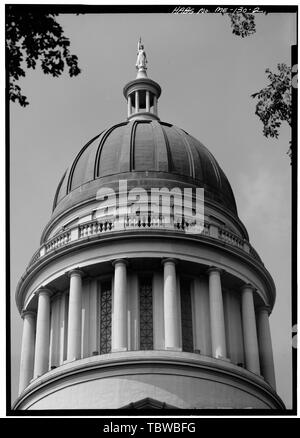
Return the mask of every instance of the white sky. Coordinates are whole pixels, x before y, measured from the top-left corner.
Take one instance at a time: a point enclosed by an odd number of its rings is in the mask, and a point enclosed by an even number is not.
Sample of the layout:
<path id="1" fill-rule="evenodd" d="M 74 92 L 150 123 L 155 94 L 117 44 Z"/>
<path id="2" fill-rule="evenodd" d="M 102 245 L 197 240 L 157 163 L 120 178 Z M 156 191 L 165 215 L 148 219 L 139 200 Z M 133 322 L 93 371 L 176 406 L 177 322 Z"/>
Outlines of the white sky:
<path id="1" fill-rule="evenodd" d="M 257 31 L 255 35 L 242 39 L 232 35 L 229 18 L 214 14 L 201 15 L 131 14 L 88 15 L 62 15 L 59 20 L 71 42 L 71 50 L 78 56 L 82 72 L 78 77 L 70 79 L 67 74 L 57 79 L 42 74 L 40 70 L 29 71 L 20 83 L 31 105 L 24 109 L 15 104 L 11 104 L 11 217 L 12 353 L 12 399 L 17 395 L 22 323 L 15 307 L 14 295 L 16 285 L 34 251 L 38 248 L 41 231 L 50 218 L 55 191 L 62 174 L 85 143 L 101 131 L 125 119 L 127 110 L 122 90 L 125 83 L 135 78 L 136 47 L 138 38 L 142 36 L 148 59 L 148 76 L 161 84 L 162 92 L 158 107 L 161 120 L 172 123 L 184 129 L 205 144 L 216 158 L 230 181 L 236 198 L 239 216 L 248 230 L 251 244 L 255 247 L 274 279 L 277 289 L 277 299 L 271 319 L 271 323 L 278 392 L 287 406 L 291 408 L 291 284 L 290 280 L 291 258 L 290 234 L 291 180 L 289 159 L 286 154 L 290 138 L 289 127 L 283 127 L 279 140 L 266 139 L 262 134 L 262 125 L 255 113 L 255 101 L 249 96 L 266 85 L 265 68 L 275 69 L 279 62 L 290 64 L 290 46 L 296 42 L 296 16 L 291 14 L 278 14 L 260 15 L 256 17 Z"/>

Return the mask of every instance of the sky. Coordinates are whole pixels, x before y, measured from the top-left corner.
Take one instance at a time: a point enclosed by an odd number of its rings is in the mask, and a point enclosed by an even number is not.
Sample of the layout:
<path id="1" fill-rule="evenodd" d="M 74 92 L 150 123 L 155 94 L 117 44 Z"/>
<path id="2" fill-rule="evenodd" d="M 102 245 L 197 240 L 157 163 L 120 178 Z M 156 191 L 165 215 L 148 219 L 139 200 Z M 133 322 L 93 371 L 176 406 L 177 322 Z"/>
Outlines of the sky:
<path id="1" fill-rule="evenodd" d="M 291 407 L 291 170 L 287 152 L 291 134 L 288 126 L 282 126 L 279 139 L 266 139 L 262 133 L 262 124 L 255 114 L 255 101 L 249 96 L 267 85 L 265 69 L 275 70 L 278 63 L 291 63 L 290 46 L 296 42 L 296 16 L 292 13 L 256 15 L 256 34 L 243 39 L 232 34 L 229 17 L 216 14 L 182 15 L 166 14 L 62 14 L 58 19 L 71 43 L 71 51 L 77 55 L 82 72 L 78 77 L 71 78 L 65 73 L 59 79 L 42 74 L 40 69 L 26 71 L 26 77 L 19 82 L 30 103 L 25 109 L 15 104 L 10 104 L 10 141 L 11 261 L 12 401 L 17 395 L 22 329 L 22 321 L 17 311 L 14 298 L 16 286 L 32 255 L 38 247 L 43 228 L 50 218 L 55 191 L 64 172 L 81 148 L 93 137 L 108 127 L 126 120 L 127 108 L 122 91 L 125 84 L 136 77 L 135 64 L 138 38 L 142 37 L 148 60 L 148 76 L 160 84 L 163 91 L 158 103 L 159 119 L 182 128 L 205 144 L 215 157 L 229 179 L 236 199 L 239 216 L 248 231 L 251 243 L 258 252 L 274 280 L 277 290 L 277 299 L 270 319 L 278 393 L 287 407 Z"/>

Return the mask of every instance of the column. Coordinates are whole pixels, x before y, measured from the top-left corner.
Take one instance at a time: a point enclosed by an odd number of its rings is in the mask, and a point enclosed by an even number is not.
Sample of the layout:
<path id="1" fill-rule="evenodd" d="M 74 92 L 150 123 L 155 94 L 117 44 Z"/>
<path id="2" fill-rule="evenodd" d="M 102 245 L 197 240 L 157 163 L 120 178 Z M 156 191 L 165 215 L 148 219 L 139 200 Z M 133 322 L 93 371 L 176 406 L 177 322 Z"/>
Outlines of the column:
<path id="1" fill-rule="evenodd" d="M 34 373 L 34 378 L 36 378 L 48 371 L 49 361 L 49 349 L 50 327 L 50 301 L 51 291 L 48 289 L 44 288 L 37 291 L 38 297 L 38 309 L 37 313 L 36 336 L 35 350 Z"/>
<path id="2" fill-rule="evenodd" d="M 90 355 L 95 355 L 99 354 L 98 337 L 98 332 L 97 321 L 99 312 L 98 307 L 99 307 L 98 296 L 98 281 L 93 279 L 94 280 L 90 280 L 90 302 L 89 325 L 89 347 Z"/>
<path id="3" fill-rule="evenodd" d="M 67 356 L 67 360 L 70 361 L 76 360 L 81 358 L 81 337 L 82 315 L 82 280 L 83 272 L 78 269 L 76 269 L 69 272 L 70 281 L 69 296 L 69 303 L 68 326 Z"/>
<path id="4" fill-rule="evenodd" d="M 150 112 L 150 93 L 147 89 L 146 91 L 146 111 L 149 112 Z"/>
<path id="5" fill-rule="evenodd" d="M 67 310 L 66 312 L 67 306 L 67 297 L 66 293 L 63 293 L 60 298 L 60 305 L 59 326 L 60 334 L 59 339 L 60 337 L 59 358 L 59 364 L 61 364 L 66 360 L 67 346 Z"/>
<path id="6" fill-rule="evenodd" d="M 154 350 L 163 350 L 165 345 L 164 338 L 164 310 L 163 281 L 163 277 L 162 273 L 158 272 L 154 272 L 153 275 L 153 320 L 153 346 Z"/>
<path id="7" fill-rule="evenodd" d="M 163 260 L 164 272 L 164 313 L 165 335 L 165 349 L 175 350 L 180 351 L 180 325 L 178 304 L 177 289 L 176 266 L 176 260 L 168 258 L 170 259 Z"/>
<path id="8" fill-rule="evenodd" d="M 137 91 L 135 91 L 135 112 L 138 113 L 139 111 L 139 92 Z"/>
<path id="9" fill-rule="evenodd" d="M 123 259 L 118 259 L 113 262 L 114 270 L 113 313 L 113 321 L 112 319 L 113 328 L 112 351 L 127 351 L 127 261 Z"/>
<path id="10" fill-rule="evenodd" d="M 156 116 L 157 114 L 157 96 L 154 96 L 153 99 L 153 111 Z"/>
<path id="11" fill-rule="evenodd" d="M 200 276 L 194 279 L 193 290 L 193 301 L 193 324 L 195 340 L 195 349 L 199 350 L 200 354 L 211 356 L 212 352 L 211 347 L 210 309 L 209 302 L 209 295 L 208 278 L 205 276 Z"/>
<path id="12" fill-rule="evenodd" d="M 29 311 L 24 311 L 21 315 L 23 319 L 23 326 L 22 343 L 20 365 L 19 390 L 19 395 L 27 387 L 33 377 L 34 357 L 35 330 L 36 320 L 36 316 L 35 312 Z"/>
<path id="13" fill-rule="evenodd" d="M 258 345 L 256 322 L 254 305 L 253 294 L 254 289 L 252 285 L 247 284 L 242 287 L 242 323 L 243 327 L 244 347 L 245 356 L 246 368 L 253 373 L 260 374 L 259 354 Z"/>
<path id="14" fill-rule="evenodd" d="M 221 280 L 221 274 L 222 270 L 216 267 L 212 267 L 208 270 L 209 276 L 209 293 L 210 315 L 211 329 L 212 349 L 212 353 L 213 357 L 218 358 L 227 358 L 226 343 L 225 326 L 224 315 L 223 302 Z"/>
<path id="15" fill-rule="evenodd" d="M 136 273 L 132 273 L 128 278 L 128 290 L 127 294 L 128 310 L 128 350 L 140 350 L 139 331 L 139 327 L 140 323 L 139 318 L 139 281 L 138 277 Z"/>
<path id="16" fill-rule="evenodd" d="M 257 328 L 258 334 L 259 352 L 261 368 L 262 374 L 267 382 L 276 390 L 276 384 L 274 366 L 273 358 L 272 343 L 269 322 L 269 314 L 270 310 L 267 306 L 263 306 L 258 308 L 257 315 Z"/>
<path id="17" fill-rule="evenodd" d="M 240 294 L 233 290 L 224 290 L 223 293 L 224 313 L 226 330 L 227 350 L 227 355 L 234 364 L 239 364 L 240 366 L 244 366 L 244 356 L 243 333 L 242 326 L 241 309 Z"/>
<path id="18" fill-rule="evenodd" d="M 131 115 L 132 111 L 132 102 L 131 95 L 128 95 L 127 101 L 128 105 L 128 117 Z"/>
<path id="19" fill-rule="evenodd" d="M 59 355 L 60 333 L 59 327 L 60 321 L 60 303 L 61 293 L 57 293 L 53 298 L 51 305 L 51 311 L 50 334 L 50 369 L 57 367 L 59 364 Z"/>

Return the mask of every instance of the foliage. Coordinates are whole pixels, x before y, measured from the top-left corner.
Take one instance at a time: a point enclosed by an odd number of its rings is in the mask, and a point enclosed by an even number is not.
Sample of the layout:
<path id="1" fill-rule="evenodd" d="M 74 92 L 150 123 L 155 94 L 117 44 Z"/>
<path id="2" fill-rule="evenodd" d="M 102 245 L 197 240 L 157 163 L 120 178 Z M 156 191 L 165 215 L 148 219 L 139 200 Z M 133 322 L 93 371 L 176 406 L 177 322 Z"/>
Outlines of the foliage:
<path id="1" fill-rule="evenodd" d="M 291 68 L 282 63 L 277 65 L 278 72 L 272 73 L 270 69 L 266 69 L 267 79 L 271 83 L 257 93 L 252 94 L 252 97 L 258 99 L 255 114 L 259 117 L 263 124 L 263 133 L 265 137 L 279 138 L 279 129 L 282 123 L 287 122 L 291 127 L 292 96 L 291 89 L 292 91 L 291 74 Z"/>
<path id="2" fill-rule="evenodd" d="M 232 33 L 243 38 L 251 35 L 255 33 L 256 31 L 255 18 L 253 14 L 241 12 L 236 12 L 232 13 L 228 13 L 229 16 L 231 20 Z"/>
<path id="3" fill-rule="evenodd" d="M 21 87 L 17 84 L 20 78 L 25 76 L 25 71 L 24 67 L 35 69 L 38 61 L 44 73 L 56 77 L 60 76 L 66 67 L 70 76 L 75 76 L 79 74 L 78 59 L 76 55 L 71 54 L 69 49 L 70 43 L 69 39 L 65 36 L 62 28 L 55 18 L 58 14 L 54 13 L 42 12 L 38 9 L 20 9 L 9 4 L 6 8 L 6 50 L 7 64 L 9 79 L 9 99 L 14 102 L 16 101 L 22 106 L 28 105 L 27 97 L 22 94 Z"/>
<path id="4" fill-rule="evenodd" d="M 282 63 L 277 66 L 279 72 L 272 73 L 270 69 L 265 69 L 269 83 L 266 87 L 251 96 L 258 99 L 255 113 L 263 123 L 263 133 L 265 137 L 278 138 L 279 134 L 279 129 L 282 123 L 286 122 L 291 126 L 292 97 L 291 88 L 291 68 Z M 228 14 L 231 20 L 232 33 L 243 38 L 256 33 L 255 18 L 254 14 L 239 12 Z M 291 159 L 291 142 L 290 147 L 287 152 Z"/>

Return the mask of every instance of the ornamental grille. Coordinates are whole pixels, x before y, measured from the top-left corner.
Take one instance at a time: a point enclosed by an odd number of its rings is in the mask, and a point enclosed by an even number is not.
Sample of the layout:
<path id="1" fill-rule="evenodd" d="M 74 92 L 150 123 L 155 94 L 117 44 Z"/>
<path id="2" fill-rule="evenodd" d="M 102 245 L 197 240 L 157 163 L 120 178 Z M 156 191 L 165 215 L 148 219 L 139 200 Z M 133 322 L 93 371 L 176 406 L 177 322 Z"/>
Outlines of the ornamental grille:
<path id="1" fill-rule="evenodd" d="M 182 341 L 182 347 L 183 351 L 190 352 L 194 352 L 193 339 L 192 313 L 191 297 L 190 286 L 190 281 L 186 279 L 182 279 L 180 282 L 181 309 Z"/>
<path id="2" fill-rule="evenodd" d="M 153 350 L 153 309 L 152 286 L 152 277 L 147 277 L 140 280 L 139 302 L 140 308 L 140 350 Z"/>
<path id="3" fill-rule="evenodd" d="M 105 354 L 111 352 L 111 338 L 112 316 L 112 297 L 111 282 L 106 282 L 101 284 L 100 305 L 100 354 Z"/>

